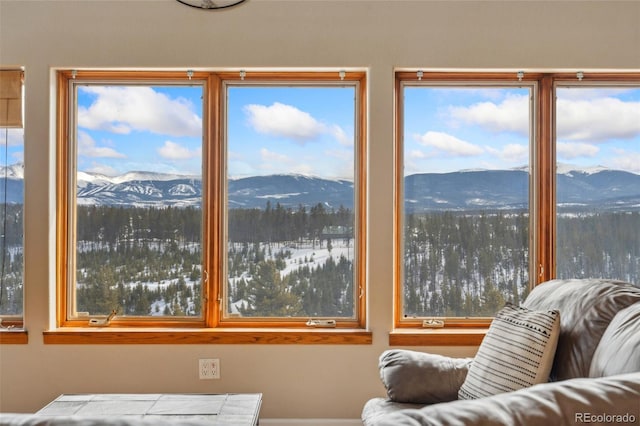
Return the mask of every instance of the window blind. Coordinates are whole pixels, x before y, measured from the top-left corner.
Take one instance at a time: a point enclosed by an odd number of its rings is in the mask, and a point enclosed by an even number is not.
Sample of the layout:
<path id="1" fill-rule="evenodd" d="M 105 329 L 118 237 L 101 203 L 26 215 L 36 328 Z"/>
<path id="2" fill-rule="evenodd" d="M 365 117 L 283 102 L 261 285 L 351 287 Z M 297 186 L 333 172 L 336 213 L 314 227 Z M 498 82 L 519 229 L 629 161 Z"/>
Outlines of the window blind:
<path id="1" fill-rule="evenodd" d="M 23 126 L 22 111 L 22 82 L 23 72 L 20 70 L 0 70 L 0 127 L 5 128 L 20 128 Z"/>

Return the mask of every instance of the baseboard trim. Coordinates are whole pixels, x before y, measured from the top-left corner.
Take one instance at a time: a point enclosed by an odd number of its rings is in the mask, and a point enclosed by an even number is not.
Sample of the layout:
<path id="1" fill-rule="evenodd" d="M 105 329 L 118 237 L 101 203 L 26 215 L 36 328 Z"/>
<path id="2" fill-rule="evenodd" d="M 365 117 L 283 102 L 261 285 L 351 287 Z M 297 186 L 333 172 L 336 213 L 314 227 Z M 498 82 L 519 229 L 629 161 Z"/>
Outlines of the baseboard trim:
<path id="1" fill-rule="evenodd" d="M 294 426 L 292 425 L 301 426 L 361 426 L 363 422 L 359 419 L 265 419 L 261 418 L 259 422 L 260 426 Z"/>

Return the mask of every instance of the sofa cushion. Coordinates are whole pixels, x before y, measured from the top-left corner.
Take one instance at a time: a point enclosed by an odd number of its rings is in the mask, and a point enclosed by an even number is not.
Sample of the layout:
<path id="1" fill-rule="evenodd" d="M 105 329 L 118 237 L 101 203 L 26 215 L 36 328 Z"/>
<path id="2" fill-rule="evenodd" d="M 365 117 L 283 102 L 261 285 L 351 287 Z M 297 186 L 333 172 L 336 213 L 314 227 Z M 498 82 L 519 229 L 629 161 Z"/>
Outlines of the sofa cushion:
<path id="1" fill-rule="evenodd" d="M 640 300 L 640 289 L 621 281 L 598 279 L 573 279 L 569 280 L 553 280 L 535 286 L 522 305 L 530 309 L 541 310 L 556 309 L 560 311 L 560 335 L 551 375 L 551 380 L 560 380 L 588 376 L 592 358 L 602 336 L 612 319 L 618 312 Z"/>
<path id="2" fill-rule="evenodd" d="M 589 425 L 637 424 L 640 418 L 640 372 L 600 378 L 581 378 L 558 382 L 539 384 L 532 387 L 481 399 L 449 402 L 431 405 L 418 409 L 407 409 L 370 417 L 372 421 L 365 423 L 366 426 L 509 426 L 517 425 L 538 426 L 591 424 Z"/>
<path id="3" fill-rule="evenodd" d="M 604 333 L 596 349 L 590 366 L 589 377 L 600 377 L 620 374 L 632 372 L 640 372 L 640 302 L 621 311 L 614 317 L 609 326 Z"/>
<path id="4" fill-rule="evenodd" d="M 455 400 L 459 389 L 465 378 L 472 360 L 471 358 L 452 358 L 440 355 L 400 349 L 384 351 L 379 360 L 379 368 L 381 379 L 387 391 L 387 395 L 391 401 L 406 403 L 418 403 L 423 404 Z"/>
<path id="5" fill-rule="evenodd" d="M 559 334 L 559 311 L 534 311 L 508 304 L 497 313 L 479 348 L 465 380 L 458 393 L 458 399 L 475 399 L 520 389 L 548 381 Z"/>
<path id="6" fill-rule="evenodd" d="M 365 426 L 376 424 L 380 418 L 385 416 L 390 413 L 396 412 L 407 409 L 415 409 L 424 407 L 424 404 L 399 403 L 383 398 L 379 397 L 368 400 L 363 409 L 361 416 L 361 420 Z"/>

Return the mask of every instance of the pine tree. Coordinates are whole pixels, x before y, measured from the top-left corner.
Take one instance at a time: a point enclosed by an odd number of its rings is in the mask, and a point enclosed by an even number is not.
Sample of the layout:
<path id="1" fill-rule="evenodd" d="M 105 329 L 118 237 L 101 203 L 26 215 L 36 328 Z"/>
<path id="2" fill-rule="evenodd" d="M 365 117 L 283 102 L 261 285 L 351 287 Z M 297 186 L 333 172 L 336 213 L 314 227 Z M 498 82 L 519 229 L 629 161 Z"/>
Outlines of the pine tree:
<path id="1" fill-rule="evenodd" d="M 250 302 L 251 306 L 245 309 L 241 309 L 241 313 L 246 316 L 263 317 L 285 317 L 298 316 L 302 314 L 302 304 L 298 297 L 291 293 L 287 285 L 287 280 L 283 280 L 273 261 L 268 260 L 260 262 L 257 266 L 257 270 L 250 283 L 250 287 L 247 290 L 247 298 Z"/>

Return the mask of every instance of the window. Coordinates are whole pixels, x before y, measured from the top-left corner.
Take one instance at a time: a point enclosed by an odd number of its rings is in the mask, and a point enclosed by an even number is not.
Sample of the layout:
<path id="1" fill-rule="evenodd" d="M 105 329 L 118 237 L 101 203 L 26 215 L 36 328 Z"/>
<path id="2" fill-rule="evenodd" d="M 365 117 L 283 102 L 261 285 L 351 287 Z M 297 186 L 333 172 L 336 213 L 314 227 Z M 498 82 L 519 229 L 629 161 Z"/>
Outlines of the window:
<path id="1" fill-rule="evenodd" d="M 289 81 L 285 77 L 273 79 L 225 79 L 226 191 L 226 285 L 223 289 L 223 324 L 239 324 L 255 322 L 319 325 L 318 320 L 335 321 L 338 326 L 362 326 L 361 296 L 364 291 L 361 272 L 363 235 L 357 217 L 363 213 L 362 188 L 358 186 L 363 163 L 362 129 L 358 125 L 361 112 L 361 80 L 307 80 Z"/>
<path id="2" fill-rule="evenodd" d="M 557 277 L 562 278 L 600 277 L 640 283 L 640 82 L 617 84 L 613 82 L 581 83 L 563 81 L 556 84 L 557 221 Z"/>
<path id="3" fill-rule="evenodd" d="M 148 74 L 100 76 L 87 73 L 66 77 L 68 102 L 69 143 L 59 145 L 61 163 L 66 172 L 61 190 L 65 196 L 60 205 L 65 247 L 62 267 L 66 297 L 61 298 L 61 324 L 79 325 L 104 321 L 115 311 L 114 323 L 140 325 L 150 321 L 157 325 L 166 322 L 192 322 L 203 325 L 201 276 L 204 262 L 203 245 L 203 125 L 205 81 L 202 77 L 192 78 Z"/>
<path id="4" fill-rule="evenodd" d="M 478 79 L 463 81 L 414 81 L 401 82 L 402 134 L 397 152 L 402 154 L 400 215 L 401 243 L 402 248 L 400 277 L 402 298 L 399 306 L 401 322 L 409 323 L 437 317 L 452 323 L 455 318 L 489 318 L 508 301 L 516 304 L 527 295 L 529 280 L 529 172 L 534 84 L 498 82 Z"/>
<path id="5" fill-rule="evenodd" d="M 396 221 L 395 225 L 396 287 L 395 332 L 390 335 L 390 344 L 472 344 L 480 341 L 482 334 L 469 328 L 486 325 L 492 314 L 506 302 L 518 303 L 528 295 L 529 287 L 552 278 L 606 277 L 637 283 L 640 263 L 639 211 L 640 185 L 638 162 L 640 142 L 640 80 L 637 74 L 427 73 L 397 72 L 396 77 L 397 114 L 396 159 Z M 430 331 L 427 341 L 409 330 L 421 327 L 432 328 L 444 327 L 446 331 Z"/>
<path id="6" fill-rule="evenodd" d="M 23 70 L 0 70 L 0 125 L 1 137 L 0 198 L 0 251 L 2 255 L 0 259 L 0 331 L 23 329 L 23 228 L 24 206 L 24 139 L 22 98 L 23 100 Z M 26 336 L 11 332 L 11 337 L 4 333 L 0 338 L 2 342 L 17 343 L 24 343 Z"/>
<path id="7" fill-rule="evenodd" d="M 330 73 L 217 73 L 60 71 L 59 80 L 60 110 L 58 144 L 59 183 L 58 326 L 161 327 L 206 328 L 305 327 L 364 328 L 364 323 L 364 92 L 364 73 Z"/>

